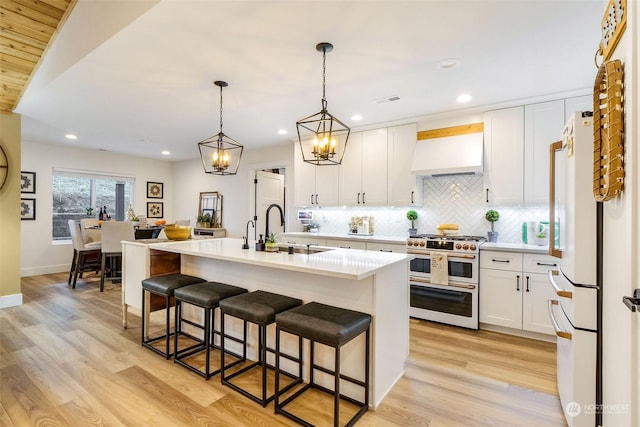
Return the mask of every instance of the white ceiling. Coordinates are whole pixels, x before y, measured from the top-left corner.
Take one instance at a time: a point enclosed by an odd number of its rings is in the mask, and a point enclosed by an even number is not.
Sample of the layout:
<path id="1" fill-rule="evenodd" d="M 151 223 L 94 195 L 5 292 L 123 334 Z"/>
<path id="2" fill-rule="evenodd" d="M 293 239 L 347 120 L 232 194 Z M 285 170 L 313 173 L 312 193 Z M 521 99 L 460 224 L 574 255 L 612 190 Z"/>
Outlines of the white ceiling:
<path id="1" fill-rule="evenodd" d="M 327 56 L 326 75 L 328 110 L 354 129 L 457 109 L 493 105 L 508 101 L 591 88 L 596 72 L 594 56 L 599 40 L 599 27 L 604 8 L 603 0 L 556 0 L 302 1 L 218 1 L 214 0 L 116 1 L 79 0 L 26 90 L 15 112 L 23 115 L 23 141 L 63 144 L 173 161 L 198 157 L 197 142 L 219 132 L 219 89 L 211 82 L 222 79 L 230 84 L 223 92 L 224 132 L 248 149 L 291 141 L 296 132 L 295 121 L 319 111 L 322 92 L 322 54 L 315 50 L 317 42 L 328 41 L 336 47 Z M 444 58 L 458 58 L 459 66 L 446 72 L 437 66 Z M 474 97 L 464 108 L 454 100 L 464 91 Z M 400 101 L 380 103 L 376 100 L 398 95 Z M 78 141 L 65 140 L 65 133 L 77 133 Z M 350 119 L 356 112 L 364 117 L 359 123 Z M 282 127 L 290 133 L 284 136 L 276 134 Z M 171 156 L 161 156 L 161 150 L 170 150 Z"/>

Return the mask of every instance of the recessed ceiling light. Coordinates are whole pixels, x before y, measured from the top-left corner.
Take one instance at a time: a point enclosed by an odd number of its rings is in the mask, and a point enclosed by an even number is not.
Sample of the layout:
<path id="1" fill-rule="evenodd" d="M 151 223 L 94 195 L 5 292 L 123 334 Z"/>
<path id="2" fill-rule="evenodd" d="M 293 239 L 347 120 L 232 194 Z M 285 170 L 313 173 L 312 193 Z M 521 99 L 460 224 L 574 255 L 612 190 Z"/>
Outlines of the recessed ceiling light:
<path id="1" fill-rule="evenodd" d="M 170 151 L 166 150 L 161 151 L 161 154 L 164 155 L 169 155 L 171 154 Z"/>
<path id="2" fill-rule="evenodd" d="M 467 94 L 460 94 L 456 99 L 457 102 L 460 103 L 464 103 L 468 102 L 472 99 L 471 95 Z"/>
<path id="3" fill-rule="evenodd" d="M 351 119 L 354 121 L 358 121 L 362 120 L 363 117 L 359 114 L 356 114 L 351 117 Z"/>
<path id="4" fill-rule="evenodd" d="M 438 66 L 440 69 L 447 70 L 455 68 L 459 65 L 459 60 L 455 58 L 447 58 L 440 61 L 439 60 Z"/>
<path id="5" fill-rule="evenodd" d="M 280 135 L 286 135 L 288 133 L 286 129 L 279 129 L 277 133 Z"/>
<path id="6" fill-rule="evenodd" d="M 66 134 L 65 136 L 67 139 L 74 140 L 78 139 L 77 135 L 73 134 Z"/>

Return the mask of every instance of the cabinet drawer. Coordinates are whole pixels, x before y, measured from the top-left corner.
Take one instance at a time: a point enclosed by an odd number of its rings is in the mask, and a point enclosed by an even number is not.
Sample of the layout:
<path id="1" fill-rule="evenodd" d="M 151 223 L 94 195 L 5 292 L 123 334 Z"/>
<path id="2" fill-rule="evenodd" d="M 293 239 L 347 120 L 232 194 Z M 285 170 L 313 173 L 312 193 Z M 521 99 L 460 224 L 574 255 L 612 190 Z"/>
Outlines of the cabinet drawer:
<path id="1" fill-rule="evenodd" d="M 482 250 L 480 253 L 480 268 L 486 268 L 511 271 L 522 271 L 523 262 L 521 253 L 494 251 L 486 251 Z"/>
<path id="2" fill-rule="evenodd" d="M 366 249 L 372 251 L 389 252 L 402 253 L 406 253 L 406 246 L 404 245 L 388 243 L 377 243 L 368 242 L 366 245 Z"/>
<path id="3" fill-rule="evenodd" d="M 327 239 L 326 246 L 339 248 L 352 249 L 362 249 L 362 250 L 366 249 L 366 242 L 351 240 Z"/>
<path id="4" fill-rule="evenodd" d="M 527 272 L 536 273 L 547 274 L 549 270 L 558 270 L 559 266 L 559 261 L 555 258 L 548 255 L 542 255 L 525 253 L 523 260 L 523 271 Z"/>

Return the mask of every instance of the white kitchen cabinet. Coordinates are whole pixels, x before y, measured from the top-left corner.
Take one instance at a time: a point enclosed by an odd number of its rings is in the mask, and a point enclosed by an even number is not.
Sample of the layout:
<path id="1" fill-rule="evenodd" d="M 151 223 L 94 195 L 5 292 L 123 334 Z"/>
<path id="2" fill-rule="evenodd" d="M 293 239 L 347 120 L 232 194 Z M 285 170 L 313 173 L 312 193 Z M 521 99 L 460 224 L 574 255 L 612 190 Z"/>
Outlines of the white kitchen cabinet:
<path id="1" fill-rule="evenodd" d="M 554 259 L 546 255 L 511 252 L 489 251 L 482 250 L 480 258 L 480 309 L 480 322 L 490 325 L 495 325 L 508 328 L 551 335 L 555 333 L 547 312 L 547 301 L 555 296 L 546 278 L 548 270 L 558 268 L 557 263 Z"/>
<path id="2" fill-rule="evenodd" d="M 387 252 L 402 253 L 406 253 L 406 245 L 404 244 L 387 243 L 373 242 L 366 242 L 366 250 L 372 251 Z"/>
<path id="3" fill-rule="evenodd" d="M 557 100 L 548 102 L 526 105 L 524 109 L 524 205 L 548 204 L 549 198 L 549 145 L 561 139 L 564 122 L 564 114 L 565 104 L 564 100 Z"/>
<path id="4" fill-rule="evenodd" d="M 486 202 L 492 205 L 522 205 L 524 200 L 523 183 L 524 121 L 524 106 L 490 111 L 484 113 L 484 144 L 485 148 L 484 187 Z"/>
<path id="5" fill-rule="evenodd" d="M 569 118 L 574 112 L 579 111 L 593 111 L 593 95 L 583 95 L 585 96 L 574 97 L 565 99 L 565 105 L 564 122 L 563 124 L 567 122 Z"/>
<path id="6" fill-rule="evenodd" d="M 306 206 L 333 206 L 338 205 L 339 201 L 338 193 L 339 189 L 339 185 L 340 167 L 336 165 L 322 166 L 318 166 L 304 162 L 299 144 L 295 144 L 294 149 L 294 204 L 299 207 Z M 312 140 L 303 142 L 303 146 L 310 149 L 312 145 Z"/>
<path id="7" fill-rule="evenodd" d="M 417 138 L 417 126 L 414 122 L 410 124 L 388 128 L 388 204 L 391 206 L 423 206 L 423 178 L 411 173 L 413 159 L 413 155 Z"/>
<path id="8" fill-rule="evenodd" d="M 337 239 L 326 239 L 326 246 L 339 248 L 350 249 L 357 249 L 366 250 L 366 242 L 362 241 L 355 240 Z"/>
<path id="9" fill-rule="evenodd" d="M 387 206 L 387 128 L 369 131 L 352 133 L 349 139 L 340 169 L 340 184 L 339 197 L 341 205 L 354 206 L 362 205 L 377 206 Z"/>

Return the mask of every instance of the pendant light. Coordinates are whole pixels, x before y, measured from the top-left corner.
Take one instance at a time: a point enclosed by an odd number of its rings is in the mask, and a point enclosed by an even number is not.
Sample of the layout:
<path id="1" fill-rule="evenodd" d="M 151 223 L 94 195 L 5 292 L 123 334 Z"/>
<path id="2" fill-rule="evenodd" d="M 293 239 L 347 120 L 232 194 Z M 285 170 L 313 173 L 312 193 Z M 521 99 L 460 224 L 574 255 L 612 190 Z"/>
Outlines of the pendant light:
<path id="1" fill-rule="evenodd" d="M 305 162 L 320 166 L 325 165 L 339 165 L 342 161 L 350 132 L 350 128 L 328 112 L 325 89 L 326 75 L 326 53 L 332 51 L 334 46 L 330 43 L 324 42 L 316 45 L 316 50 L 323 53 L 323 71 L 321 111 L 315 114 L 300 120 L 296 123 L 300 148 Z"/>
<path id="2" fill-rule="evenodd" d="M 200 154 L 205 172 L 206 173 L 218 175 L 235 175 L 238 169 L 243 150 L 243 146 L 239 143 L 223 133 L 223 124 L 222 103 L 223 105 L 222 92 L 223 88 L 228 86 L 228 83 L 223 81 L 215 81 L 214 84 L 220 88 L 220 132 L 198 143 Z"/>

